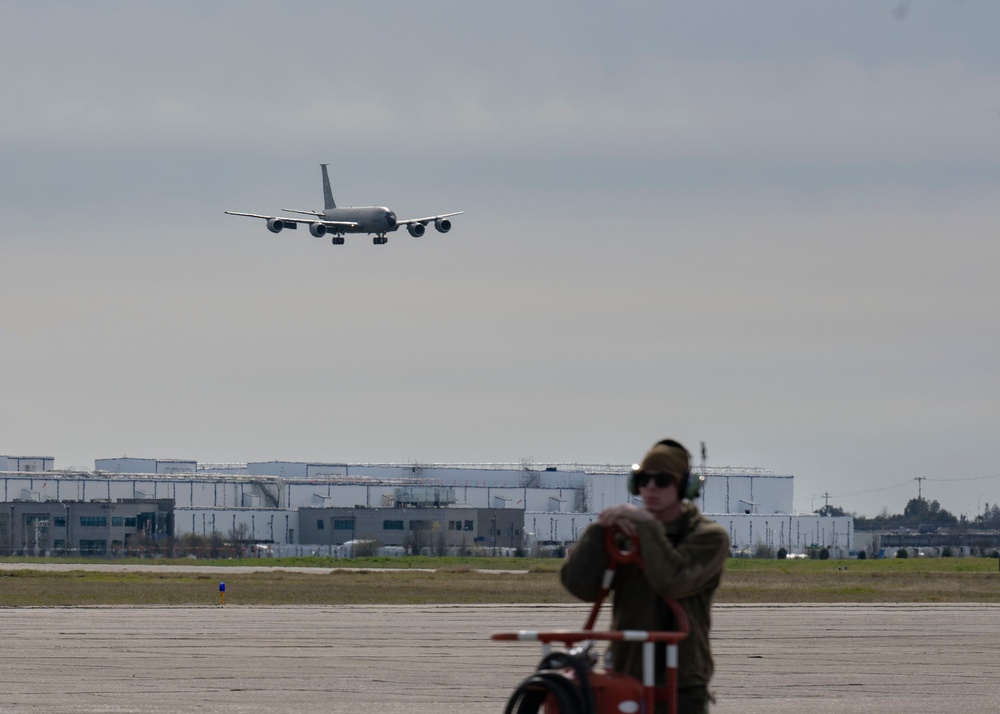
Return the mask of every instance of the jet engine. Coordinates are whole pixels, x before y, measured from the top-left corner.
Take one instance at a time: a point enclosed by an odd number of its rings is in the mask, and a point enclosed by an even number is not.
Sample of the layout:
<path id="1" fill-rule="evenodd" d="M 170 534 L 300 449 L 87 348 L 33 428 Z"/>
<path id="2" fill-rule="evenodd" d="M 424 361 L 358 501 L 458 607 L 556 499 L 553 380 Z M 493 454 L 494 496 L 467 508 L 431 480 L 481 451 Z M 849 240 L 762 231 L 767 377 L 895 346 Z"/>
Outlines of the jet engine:
<path id="1" fill-rule="evenodd" d="M 414 223 L 408 225 L 407 229 L 411 236 L 416 237 L 420 237 L 424 235 L 426 229 L 424 225 L 420 223 Z"/>
<path id="2" fill-rule="evenodd" d="M 451 221 L 447 219 L 439 219 L 435 221 L 435 227 L 439 232 L 443 233 L 447 233 L 451 228 Z"/>
<path id="3" fill-rule="evenodd" d="M 271 218 L 266 221 L 267 229 L 276 234 L 281 232 L 287 225 L 281 219 L 277 218 Z"/>
<path id="4" fill-rule="evenodd" d="M 309 226 L 309 230 L 312 236 L 317 238 L 321 238 L 325 236 L 327 232 L 327 228 L 325 225 L 318 223 L 310 223 Z"/>

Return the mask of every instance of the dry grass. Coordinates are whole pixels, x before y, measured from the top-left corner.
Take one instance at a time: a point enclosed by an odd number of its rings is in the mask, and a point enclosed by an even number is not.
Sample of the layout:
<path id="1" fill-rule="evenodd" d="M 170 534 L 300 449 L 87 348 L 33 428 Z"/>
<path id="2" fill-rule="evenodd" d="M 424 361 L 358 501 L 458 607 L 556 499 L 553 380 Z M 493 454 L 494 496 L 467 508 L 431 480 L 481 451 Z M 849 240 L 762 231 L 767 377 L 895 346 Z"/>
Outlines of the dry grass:
<path id="1" fill-rule="evenodd" d="M 0 607 L 115 605 L 217 605 L 219 580 L 226 581 L 226 605 L 435 604 L 573 603 L 559 584 L 556 561 L 521 573 L 482 573 L 472 565 L 453 562 L 432 572 L 376 569 L 366 571 L 336 570 L 329 574 L 312 574 L 278 570 L 261 573 L 134 573 L 56 572 L 36 570 L 0 571 Z M 717 599 L 721 603 L 800 602 L 1000 602 L 1000 576 L 995 559 L 916 559 L 908 561 L 784 561 L 730 560 Z"/>
<path id="2" fill-rule="evenodd" d="M 927 559 L 864 561 L 730 561 L 717 600 L 730 603 L 793 602 L 849 602 L 872 603 L 897 602 L 1000 602 L 1000 577 L 996 559 Z"/>
<path id="3" fill-rule="evenodd" d="M 0 606 L 161 605 L 218 605 L 220 579 L 226 583 L 226 605 L 342 604 L 507 603 L 548 603 L 573 601 L 560 589 L 555 573 L 493 574 L 457 569 L 447 571 L 427 572 L 377 570 L 369 571 L 335 571 L 329 574 L 312 574 L 283 571 L 227 575 L 156 573 L 107 574 L 80 571 L 54 572 L 27 570 L 0 572 Z"/>

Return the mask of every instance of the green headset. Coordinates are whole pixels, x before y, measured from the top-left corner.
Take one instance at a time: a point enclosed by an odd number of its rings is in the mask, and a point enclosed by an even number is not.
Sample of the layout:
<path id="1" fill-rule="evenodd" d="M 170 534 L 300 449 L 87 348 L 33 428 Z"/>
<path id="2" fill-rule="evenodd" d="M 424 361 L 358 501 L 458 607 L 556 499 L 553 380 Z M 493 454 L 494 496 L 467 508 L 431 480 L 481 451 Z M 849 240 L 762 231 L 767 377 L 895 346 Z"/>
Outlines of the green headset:
<path id="1" fill-rule="evenodd" d="M 703 474 L 696 472 L 692 473 L 690 468 L 691 456 L 685 447 L 677 441 L 669 439 L 665 439 L 656 443 L 652 448 L 663 446 L 680 450 L 685 455 L 688 467 L 684 472 L 680 481 L 677 485 L 678 495 L 681 500 L 694 500 L 699 494 L 705 479 Z M 639 487 L 637 481 L 637 476 L 642 470 L 638 465 L 634 465 L 628 480 L 628 491 L 633 495 L 639 495 Z"/>

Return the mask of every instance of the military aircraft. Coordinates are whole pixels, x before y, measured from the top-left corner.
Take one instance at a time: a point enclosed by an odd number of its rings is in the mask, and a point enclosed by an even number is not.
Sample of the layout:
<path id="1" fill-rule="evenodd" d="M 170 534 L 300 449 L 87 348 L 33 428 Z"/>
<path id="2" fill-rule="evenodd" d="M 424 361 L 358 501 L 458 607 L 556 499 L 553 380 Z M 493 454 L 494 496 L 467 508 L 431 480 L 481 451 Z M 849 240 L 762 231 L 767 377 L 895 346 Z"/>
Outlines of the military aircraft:
<path id="1" fill-rule="evenodd" d="M 344 234 L 349 233 L 374 234 L 373 245 L 387 244 L 386 234 L 405 226 L 412 237 L 423 237 L 428 223 L 433 222 L 438 232 L 445 233 L 451 229 L 450 217 L 465 213 L 461 211 L 421 218 L 398 220 L 395 213 L 386 207 L 337 207 L 332 192 L 326 164 L 321 164 L 325 207 L 323 212 L 291 209 L 281 209 L 286 212 L 306 215 L 311 218 L 301 218 L 226 211 L 230 215 L 253 217 L 265 220 L 268 229 L 276 234 L 285 229 L 297 229 L 299 224 L 306 224 L 314 237 L 320 238 L 331 233 L 333 245 L 343 245 L 345 241 Z"/>

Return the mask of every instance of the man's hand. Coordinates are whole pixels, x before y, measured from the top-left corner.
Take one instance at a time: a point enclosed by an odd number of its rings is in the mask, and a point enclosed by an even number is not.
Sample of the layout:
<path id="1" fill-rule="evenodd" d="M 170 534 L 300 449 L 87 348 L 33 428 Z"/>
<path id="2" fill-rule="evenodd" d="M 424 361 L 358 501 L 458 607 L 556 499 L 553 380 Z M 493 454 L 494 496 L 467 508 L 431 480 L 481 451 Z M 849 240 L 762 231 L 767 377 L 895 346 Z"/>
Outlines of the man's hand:
<path id="1" fill-rule="evenodd" d="M 655 520 L 653 516 L 647 509 L 637 507 L 631 504 L 621 504 L 606 509 L 599 514 L 598 521 L 602 526 L 619 528 L 622 532 L 629 536 L 634 536 L 637 531 L 636 525 L 642 522 Z"/>

